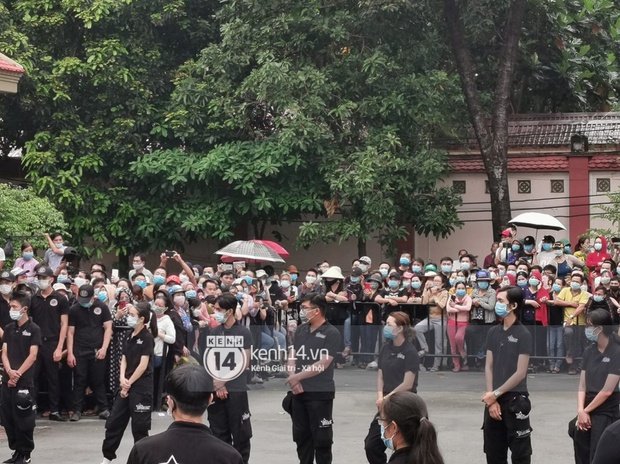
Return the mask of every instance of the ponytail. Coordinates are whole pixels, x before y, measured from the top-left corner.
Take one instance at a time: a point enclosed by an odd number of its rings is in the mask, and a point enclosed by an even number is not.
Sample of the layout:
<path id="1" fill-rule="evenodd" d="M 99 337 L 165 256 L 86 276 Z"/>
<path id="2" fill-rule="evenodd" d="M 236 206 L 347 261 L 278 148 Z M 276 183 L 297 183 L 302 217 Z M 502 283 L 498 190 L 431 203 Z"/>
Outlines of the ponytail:
<path id="1" fill-rule="evenodd" d="M 415 440 L 411 444 L 411 448 L 409 456 L 409 462 L 413 463 L 434 464 L 444 464 L 443 458 L 439 450 L 437 442 L 437 434 L 434 425 L 425 417 L 420 417 L 419 424 Z"/>
<path id="2" fill-rule="evenodd" d="M 142 302 L 135 305 L 139 317 L 144 318 L 144 323 L 145 325 L 153 336 L 156 336 L 158 333 L 157 319 L 151 309 L 150 304 Z"/>

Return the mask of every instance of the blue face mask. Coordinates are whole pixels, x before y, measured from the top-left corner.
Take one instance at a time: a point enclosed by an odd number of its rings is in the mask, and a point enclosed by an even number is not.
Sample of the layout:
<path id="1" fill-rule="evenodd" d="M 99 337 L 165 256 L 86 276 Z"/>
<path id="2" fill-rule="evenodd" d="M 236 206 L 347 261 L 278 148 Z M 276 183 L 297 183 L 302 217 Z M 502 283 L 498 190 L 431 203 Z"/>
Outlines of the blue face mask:
<path id="1" fill-rule="evenodd" d="M 59 283 L 70 283 L 71 281 L 72 280 L 68 277 L 64 275 L 59 275 L 57 280 L 58 280 Z"/>
<path id="2" fill-rule="evenodd" d="M 380 269 L 380 274 L 381 274 L 383 278 L 387 277 L 389 270 L 384 268 Z"/>
<path id="3" fill-rule="evenodd" d="M 383 327 L 383 335 L 386 340 L 392 340 L 396 338 L 396 335 L 393 331 L 394 327 L 386 325 L 386 326 Z"/>
<path id="4" fill-rule="evenodd" d="M 166 279 L 162 276 L 158 275 L 156 275 L 153 277 L 153 281 L 155 285 L 159 285 L 164 284 Z"/>
<path id="5" fill-rule="evenodd" d="M 458 289 L 460 290 L 456 290 L 455 294 L 459 297 L 464 297 L 467 293 L 468 292 L 464 289 Z"/>
<path id="6" fill-rule="evenodd" d="M 140 288 L 145 289 L 147 285 L 148 284 L 144 281 L 137 281 L 134 283 L 140 287 Z"/>
<path id="7" fill-rule="evenodd" d="M 489 288 L 489 282 L 483 281 L 478 281 L 477 284 L 479 289 L 485 290 Z"/>
<path id="8" fill-rule="evenodd" d="M 456 279 L 452 278 L 450 280 L 449 278 L 449 283 L 452 288 L 456 283 Z"/>
<path id="9" fill-rule="evenodd" d="M 196 298 L 197 292 L 194 290 L 189 290 L 185 292 L 185 296 L 188 298 Z"/>
<path id="10" fill-rule="evenodd" d="M 395 289 L 399 287 L 399 282 L 396 280 L 391 280 L 388 282 L 388 286 L 392 289 Z"/>
<path id="11" fill-rule="evenodd" d="M 105 302 L 108 298 L 108 296 L 107 291 L 101 290 L 100 291 L 97 296 L 98 300 L 101 302 Z"/>
<path id="12" fill-rule="evenodd" d="M 581 284 L 576 282 L 571 282 L 570 285 L 571 290 L 576 291 L 582 290 L 581 289 Z"/>
<path id="13" fill-rule="evenodd" d="M 598 341 L 599 335 L 600 334 L 594 334 L 594 332 L 596 328 L 594 327 L 586 327 L 585 330 L 585 335 L 587 339 L 591 342 L 595 343 Z"/>
<path id="14" fill-rule="evenodd" d="M 298 275 L 296 274 L 291 274 L 291 280 L 294 282 L 296 282 L 298 278 Z"/>
<path id="15" fill-rule="evenodd" d="M 237 293 L 236 297 L 238 301 L 241 301 L 243 297 L 243 293 Z"/>
<path id="16" fill-rule="evenodd" d="M 86 303 L 79 303 L 83 308 L 87 309 L 91 307 L 93 303 L 92 302 L 88 302 Z"/>
<path id="17" fill-rule="evenodd" d="M 600 302 L 604 301 L 604 296 L 598 295 L 594 295 L 593 297 L 593 301 L 598 302 Z"/>
<path id="18" fill-rule="evenodd" d="M 472 265 L 468 262 L 464 262 L 460 263 L 460 269 L 465 271 L 469 271 L 471 266 Z"/>
<path id="19" fill-rule="evenodd" d="M 34 256 L 33 252 L 24 252 L 22 255 L 23 259 L 25 260 L 29 260 L 33 258 Z"/>
<path id="20" fill-rule="evenodd" d="M 562 286 L 557 284 L 555 284 L 552 286 L 552 290 L 556 293 L 558 293 L 562 290 Z"/>
<path id="21" fill-rule="evenodd" d="M 360 279 L 361 278 L 357 276 L 354 276 L 350 277 L 350 282 L 353 283 L 359 283 Z"/>
<path id="22" fill-rule="evenodd" d="M 496 302 L 495 308 L 495 312 L 498 317 L 506 317 L 509 313 L 508 309 L 506 304 L 498 302 Z"/>
<path id="23" fill-rule="evenodd" d="M 524 245 L 524 250 L 527 252 L 531 252 L 533 250 L 534 246 L 532 245 Z"/>
<path id="24" fill-rule="evenodd" d="M 420 281 L 412 281 L 411 283 L 411 287 L 415 290 L 416 290 L 420 289 L 422 284 L 421 283 Z"/>
<path id="25" fill-rule="evenodd" d="M 441 267 L 442 274 L 443 273 L 450 273 L 452 269 L 452 266 L 448 265 L 445 265 Z"/>
<path id="26" fill-rule="evenodd" d="M 565 246 L 564 251 L 567 254 L 571 254 L 572 252 L 572 251 L 570 247 L 566 247 Z"/>
<path id="27" fill-rule="evenodd" d="M 394 450 L 393 439 L 393 437 L 389 438 L 385 438 L 385 433 L 386 429 L 382 424 L 381 426 L 381 438 L 384 444 L 387 449 Z"/>
<path id="28" fill-rule="evenodd" d="M 518 280 L 517 283 L 518 286 L 522 288 L 526 287 L 528 284 L 527 280 Z"/>
<path id="29" fill-rule="evenodd" d="M 597 251 L 601 251 L 602 249 L 602 244 L 600 243 L 595 243 L 594 245 L 594 249 Z"/>
<path id="30" fill-rule="evenodd" d="M 545 251 L 550 251 L 552 247 L 552 244 L 548 243 L 543 243 L 542 246 L 542 250 Z"/>
<path id="31" fill-rule="evenodd" d="M 399 263 L 403 266 L 410 266 L 408 265 L 412 262 L 407 258 L 401 257 Z"/>
<path id="32" fill-rule="evenodd" d="M 538 287 L 540 284 L 540 280 L 539 280 L 535 278 L 530 278 L 529 281 L 529 285 L 533 287 Z"/>
<path id="33" fill-rule="evenodd" d="M 411 271 L 415 273 L 421 273 L 422 271 L 422 270 L 421 266 L 417 265 L 413 265 L 411 268 Z"/>
<path id="34" fill-rule="evenodd" d="M 254 280 L 250 277 L 249 276 L 245 276 L 244 279 L 247 285 L 252 285 L 252 280 Z"/>
<path id="35" fill-rule="evenodd" d="M 521 246 L 517 244 L 513 244 L 511 248 L 512 250 L 512 251 L 516 252 L 520 250 L 521 248 Z"/>

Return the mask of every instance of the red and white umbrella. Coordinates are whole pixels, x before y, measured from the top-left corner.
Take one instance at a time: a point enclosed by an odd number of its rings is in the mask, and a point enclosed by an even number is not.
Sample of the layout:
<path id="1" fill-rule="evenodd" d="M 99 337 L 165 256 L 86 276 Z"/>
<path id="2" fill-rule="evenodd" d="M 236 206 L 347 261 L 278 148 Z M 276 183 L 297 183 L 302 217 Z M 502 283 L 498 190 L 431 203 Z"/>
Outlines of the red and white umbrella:
<path id="1" fill-rule="evenodd" d="M 250 240 L 251 241 L 240 241 L 242 240 L 233 242 L 232 243 L 215 252 L 215 254 L 222 255 L 222 262 L 232 262 L 242 260 L 252 262 L 285 262 L 283 258 L 274 250 L 265 244 Z"/>

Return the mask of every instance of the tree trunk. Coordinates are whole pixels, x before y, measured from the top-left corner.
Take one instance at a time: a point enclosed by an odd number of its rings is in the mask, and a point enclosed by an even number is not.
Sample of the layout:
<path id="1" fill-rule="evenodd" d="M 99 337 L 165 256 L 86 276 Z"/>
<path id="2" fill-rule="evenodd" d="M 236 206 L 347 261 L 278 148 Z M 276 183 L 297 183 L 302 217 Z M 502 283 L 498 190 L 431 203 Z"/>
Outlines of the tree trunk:
<path id="1" fill-rule="evenodd" d="M 511 209 L 508 182 L 508 163 L 507 159 L 508 137 L 508 120 L 518 46 L 527 0 L 514 0 L 511 6 L 503 33 L 503 42 L 491 117 L 485 112 L 481 102 L 476 82 L 474 65 L 466 41 L 456 0 L 444 0 L 444 14 L 449 38 L 461 80 L 470 119 L 477 138 L 488 179 L 491 202 L 493 234 L 497 238 L 511 217 Z"/>
<path id="2" fill-rule="evenodd" d="M 358 257 L 365 256 L 367 255 L 367 250 L 366 241 L 361 238 L 358 238 L 357 249 L 358 247 Z"/>

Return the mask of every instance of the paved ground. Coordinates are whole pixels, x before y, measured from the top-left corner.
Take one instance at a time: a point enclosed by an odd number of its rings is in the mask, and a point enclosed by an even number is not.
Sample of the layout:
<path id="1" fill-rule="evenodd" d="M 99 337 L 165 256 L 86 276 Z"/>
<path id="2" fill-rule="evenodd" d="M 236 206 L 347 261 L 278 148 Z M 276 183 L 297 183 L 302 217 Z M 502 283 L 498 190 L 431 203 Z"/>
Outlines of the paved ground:
<path id="1" fill-rule="evenodd" d="M 484 384 L 483 373 L 431 373 L 425 372 L 420 375 L 419 393 L 427 402 L 431 419 L 438 428 L 440 445 L 447 463 L 483 463 L 481 424 L 483 409 L 480 399 Z M 572 462 L 572 444 L 566 433 L 567 423 L 575 414 L 577 377 L 564 375 L 544 374 L 529 375 L 529 385 L 533 407 L 532 416 L 534 457 L 532 463 L 565 464 Z M 334 416 L 335 426 L 334 464 L 365 463 L 363 440 L 375 411 L 375 374 L 351 368 L 336 373 L 337 387 Z M 254 433 L 251 463 L 290 464 L 296 462 L 295 448 L 291 438 L 290 417 L 281 410 L 280 404 L 286 390 L 282 380 L 271 379 L 262 390 L 250 391 L 250 403 Z M 85 418 L 78 423 L 53 423 L 40 419 L 35 434 L 36 447 L 32 462 L 49 464 L 82 463 L 101 463 L 100 447 L 104 432 L 103 421 L 93 418 Z M 125 463 L 132 444 L 131 434 L 128 429 L 115 462 Z M 154 414 L 152 433 L 164 430 L 172 420 L 164 414 Z M 0 440 L 0 461 L 10 454 L 3 436 Z"/>

